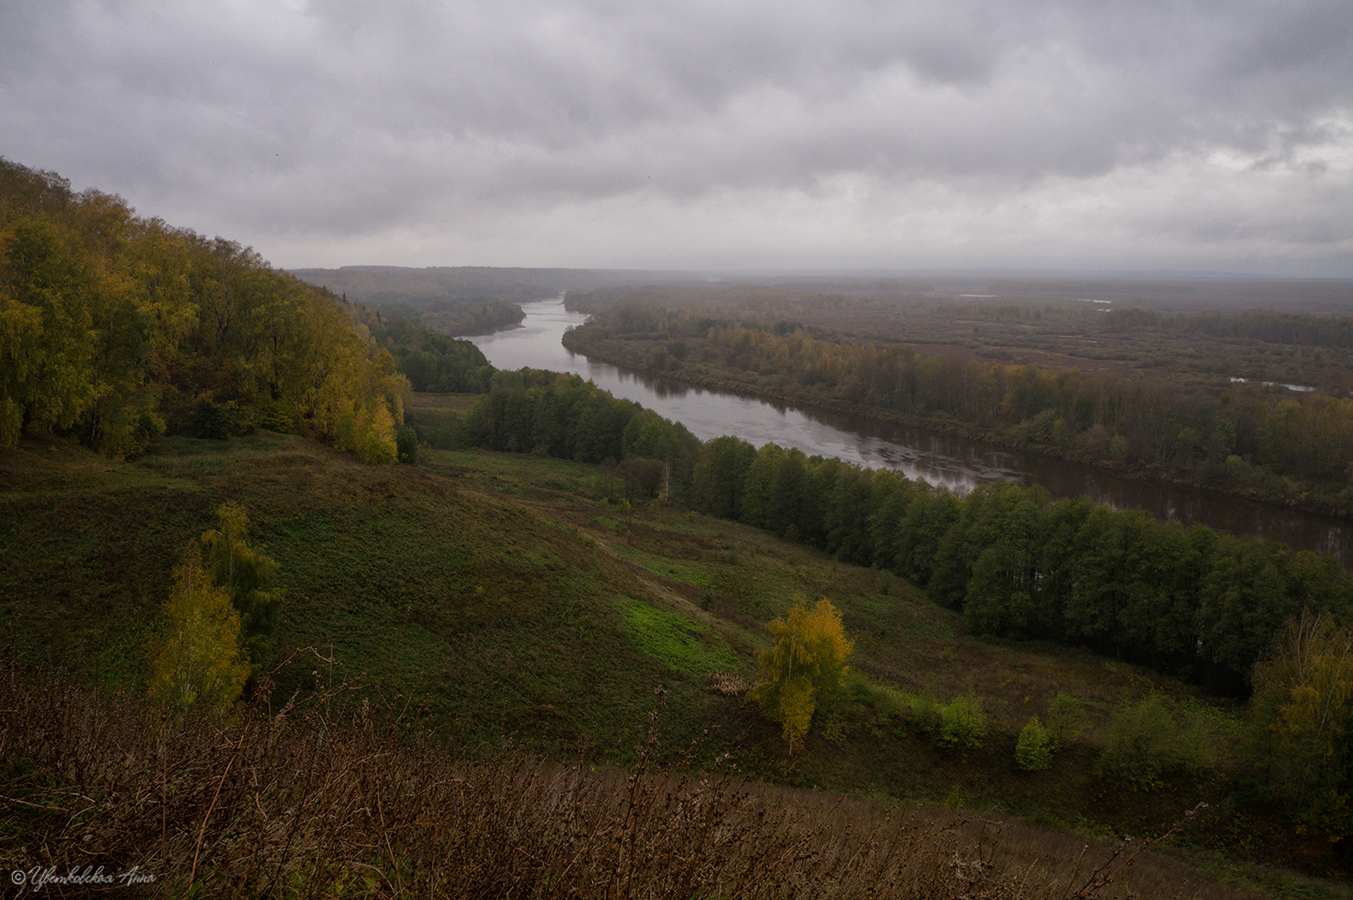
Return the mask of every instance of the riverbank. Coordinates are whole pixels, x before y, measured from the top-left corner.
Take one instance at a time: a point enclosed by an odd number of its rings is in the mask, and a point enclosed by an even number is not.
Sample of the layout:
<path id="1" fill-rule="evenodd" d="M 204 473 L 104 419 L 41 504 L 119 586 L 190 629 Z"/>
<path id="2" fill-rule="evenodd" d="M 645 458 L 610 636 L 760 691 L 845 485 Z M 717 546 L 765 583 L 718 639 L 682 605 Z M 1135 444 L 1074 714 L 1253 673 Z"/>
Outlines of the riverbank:
<path id="1" fill-rule="evenodd" d="M 862 417 L 873 421 L 919 429 L 951 437 L 979 442 L 1085 466 L 1121 477 L 1153 480 L 1189 487 L 1235 498 L 1343 520 L 1353 519 L 1353 499 L 1347 490 L 1332 492 L 1328 488 L 1274 475 L 1237 456 L 1227 456 L 1202 471 L 1130 460 L 1107 435 L 1098 447 L 1076 435 L 1059 433 L 1056 421 L 1049 419 L 1042 430 L 1021 426 L 987 428 L 945 416 L 933 417 L 912 415 L 835 396 L 817 387 L 798 384 L 784 374 L 769 375 L 714 364 L 688 346 L 683 354 L 671 353 L 665 345 L 670 342 L 600 336 L 601 329 L 582 325 L 563 334 L 563 344 L 569 351 L 649 377 L 668 379 L 701 388 L 743 395 L 807 410 Z"/>

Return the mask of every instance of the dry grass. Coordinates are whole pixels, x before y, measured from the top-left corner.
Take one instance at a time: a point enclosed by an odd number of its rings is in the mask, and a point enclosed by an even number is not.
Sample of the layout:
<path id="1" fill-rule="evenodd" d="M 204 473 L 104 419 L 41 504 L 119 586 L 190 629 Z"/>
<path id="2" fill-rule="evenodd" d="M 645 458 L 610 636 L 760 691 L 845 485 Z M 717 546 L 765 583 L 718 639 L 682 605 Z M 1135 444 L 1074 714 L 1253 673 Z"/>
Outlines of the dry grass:
<path id="1" fill-rule="evenodd" d="M 273 709 L 264 698 L 242 708 L 227 728 L 194 719 L 178 725 L 130 697 L 91 692 L 6 660 L 0 668 L 0 796 L 0 869 L 103 867 L 110 873 L 138 868 L 156 879 L 139 890 L 154 896 L 588 897 L 911 898 L 1234 897 L 1236 891 L 1198 885 L 1196 874 L 1159 857 L 1124 847 L 1116 854 L 1071 838 L 1058 845 L 1017 829 L 1009 843 L 996 823 L 951 814 L 889 809 L 871 801 L 742 784 L 729 771 L 693 772 L 689 752 L 662 766 L 656 710 L 630 772 L 563 765 L 507 749 L 481 762 L 458 759 L 399 721 L 397 713 L 363 703 L 349 715 L 329 715 L 348 689 L 321 690 Z M 49 896 L 76 896 L 88 888 L 49 883 Z"/>
<path id="2" fill-rule="evenodd" d="M 748 679 L 739 674 L 734 673 L 720 672 L 710 676 L 708 680 L 709 687 L 711 691 L 722 696 L 732 698 L 740 698 L 746 695 L 753 685 Z"/>

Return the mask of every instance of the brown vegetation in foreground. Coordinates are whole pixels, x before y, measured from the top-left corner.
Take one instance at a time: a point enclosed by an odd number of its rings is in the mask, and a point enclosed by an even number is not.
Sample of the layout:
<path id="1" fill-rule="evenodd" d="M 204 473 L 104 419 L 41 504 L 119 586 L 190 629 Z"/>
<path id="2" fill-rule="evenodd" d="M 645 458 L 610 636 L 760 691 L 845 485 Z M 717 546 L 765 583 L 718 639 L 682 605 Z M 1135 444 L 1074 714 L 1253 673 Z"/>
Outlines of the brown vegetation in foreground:
<path id="1" fill-rule="evenodd" d="M 886 809 L 875 802 L 741 784 L 728 772 L 691 772 L 688 756 L 661 752 L 655 711 L 649 735 L 629 773 L 555 764 L 508 750 L 481 761 L 458 760 L 420 734 L 400 729 L 394 710 L 355 700 L 350 688 L 323 690 L 273 709 L 264 698 L 242 708 L 225 728 L 200 719 L 175 725 L 130 697 L 96 694 L 6 661 L 0 674 L 0 744 L 6 761 L 0 785 L 7 804 L 0 825 L 0 868 L 28 872 L 54 867 L 58 876 L 77 866 L 155 876 L 139 887 L 146 895 L 560 897 L 924 897 L 929 898 L 1236 897 L 1235 887 L 1203 884 L 1183 865 L 1131 846 L 1086 848 L 1084 840 L 943 813 Z M 88 893 L 89 887 L 48 883 L 43 891 L 57 897 Z"/>

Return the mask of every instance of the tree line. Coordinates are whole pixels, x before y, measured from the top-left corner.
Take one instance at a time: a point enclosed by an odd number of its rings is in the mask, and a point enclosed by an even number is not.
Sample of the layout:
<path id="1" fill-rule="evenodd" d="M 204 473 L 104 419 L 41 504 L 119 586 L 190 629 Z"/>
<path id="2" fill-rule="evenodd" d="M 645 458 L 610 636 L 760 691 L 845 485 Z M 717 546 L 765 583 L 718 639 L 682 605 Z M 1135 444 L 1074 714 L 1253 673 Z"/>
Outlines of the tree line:
<path id="1" fill-rule="evenodd" d="M 691 500 L 699 509 L 812 544 L 846 562 L 892 570 L 925 589 L 934 601 L 960 612 L 973 633 L 1082 646 L 1232 695 L 1248 694 L 1253 669 L 1287 621 L 1306 608 L 1347 616 L 1353 609 L 1353 581 L 1335 561 L 1272 542 L 1239 540 L 1204 527 L 1158 522 L 1141 510 L 1115 510 L 1081 497 L 1053 502 L 1044 490 L 1003 483 L 981 486 L 964 497 L 884 470 L 872 471 L 835 459 L 820 459 L 770 443 L 758 449 L 739 439 L 725 436 L 703 444 L 691 473 Z"/>
<path id="2" fill-rule="evenodd" d="M 94 190 L 74 192 L 65 178 L 0 159 L 0 446 L 14 446 L 27 426 L 73 435 L 100 452 L 119 457 L 143 451 L 168 431 L 221 438 L 262 428 L 310 434 L 371 461 L 395 461 L 395 438 L 409 385 L 389 351 L 377 347 L 341 299 L 270 267 L 254 250 L 224 238 L 210 238 L 135 213 L 121 198 Z"/>
<path id="3" fill-rule="evenodd" d="M 608 463 L 624 466 L 628 491 L 643 496 L 654 496 L 664 482 L 678 485 L 685 481 L 701 444 L 684 425 L 672 422 L 634 402 L 615 398 L 579 376 L 539 370 L 495 371 L 489 391 L 467 415 L 462 429 L 465 443 L 491 450 L 530 453 L 591 463 Z"/>
<path id="4" fill-rule="evenodd" d="M 421 321 L 383 308 L 373 313 L 359 314 L 357 319 L 367 325 L 374 343 L 391 351 L 400 373 L 407 377 L 414 392 L 449 393 L 484 393 L 489 390 L 494 369 L 478 346 L 466 340 L 454 338 L 431 330 Z"/>
<path id="5" fill-rule="evenodd" d="M 1140 309 L 1111 310 L 1103 317 L 1102 328 L 1109 331 L 1144 328 L 1218 337 L 1234 338 L 1305 347 L 1353 348 L 1353 317 L 1339 316 L 1320 316 L 1272 311 L 1247 311 L 1229 314 L 1215 312 L 1183 313 L 1172 314 Z"/>

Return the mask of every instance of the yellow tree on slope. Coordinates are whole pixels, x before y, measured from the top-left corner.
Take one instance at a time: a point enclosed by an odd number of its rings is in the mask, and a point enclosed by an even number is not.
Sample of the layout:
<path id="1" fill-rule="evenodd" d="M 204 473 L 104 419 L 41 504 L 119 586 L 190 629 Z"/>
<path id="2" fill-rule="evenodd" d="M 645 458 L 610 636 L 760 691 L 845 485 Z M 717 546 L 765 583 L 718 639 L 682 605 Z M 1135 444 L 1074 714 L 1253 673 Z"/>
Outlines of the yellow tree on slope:
<path id="1" fill-rule="evenodd" d="M 244 506 L 228 500 L 217 511 L 221 527 L 202 533 L 202 543 L 206 551 L 205 567 L 213 583 L 223 589 L 239 616 L 239 642 L 244 649 L 254 672 L 272 661 L 275 651 L 275 639 L 283 594 L 275 584 L 278 565 L 274 560 L 248 545 L 248 516 Z"/>
<path id="2" fill-rule="evenodd" d="M 791 754 L 796 747 L 802 747 L 816 710 L 829 705 L 844 685 L 848 659 L 853 648 L 843 629 L 840 612 L 824 597 L 810 609 L 801 597 L 796 597 L 794 605 L 786 617 L 773 620 L 769 626 L 774 642 L 770 649 L 761 651 L 759 659 L 761 682 L 752 692 L 767 717 L 780 723 Z"/>
<path id="3" fill-rule="evenodd" d="M 166 621 L 163 638 L 151 658 L 150 693 L 153 701 L 180 717 L 197 708 L 216 718 L 224 717 L 239 697 L 250 671 L 248 659 L 240 643 L 240 618 L 224 589 L 214 584 L 203 566 L 198 549 L 193 545 L 176 571 L 173 590 L 163 609 Z"/>

